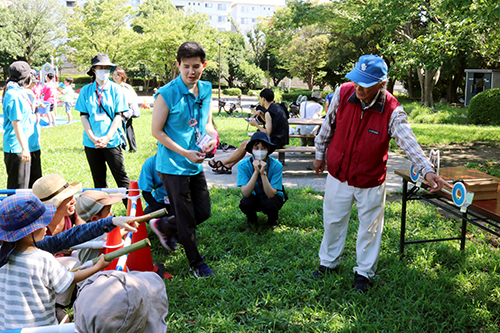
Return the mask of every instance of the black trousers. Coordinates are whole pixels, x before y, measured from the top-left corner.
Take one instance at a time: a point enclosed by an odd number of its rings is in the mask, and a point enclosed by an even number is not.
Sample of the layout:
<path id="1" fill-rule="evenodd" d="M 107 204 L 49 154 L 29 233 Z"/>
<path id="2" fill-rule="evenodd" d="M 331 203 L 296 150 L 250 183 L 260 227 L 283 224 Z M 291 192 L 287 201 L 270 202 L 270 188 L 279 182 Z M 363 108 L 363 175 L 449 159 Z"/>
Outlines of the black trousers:
<path id="1" fill-rule="evenodd" d="M 40 150 L 30 153 L 31 157 L 29 162 L 22 162 L 22 154 L 10 153 L 4 153 L 4 162 L 6 167 L 7 177 L 7 189 L 21 189 L 32 188 L 33 183 L 42 176 L 41 161 L 40 157 L 41 153 Z"/>
<path id="2" fill-rule="evenodd" d="M 108 187 L 106 176 L 107 171 L 106 164 L 108 165 L 118 187 L 123 187 L 128 189 L 130 181 L 127 175 L 124 164 L 124 160 L 121 147 L 119 146 L 112 148 L 104 148 L 100 149 L 85 147 L 85 151 L 93 179 L 95 188 L 104 188 Z"/>
<path id="3" fill-rule="evenodd" d="M 210 218 L 211 210 L 209 193 L 205 177 L 203 172 L 193 176 L 171 175 L 158 172 L 160 178 L 167 193 L 175 220 L 169 219 L 170 230 L 167 235 L 174 233 L 173 229 L 176 225 L 180 242 L 184 247 L 190 267 L 197 267 L 205 262 L 204 258 L 200 254 L 197 247 L 196 234 L 196 226 Z"/>
<path id="4" fill-rule="evenodd" d="M 243 197 L 240 202 L 239 206 L 241 210 L 247 217 L 249 221 L 253 222 L 257 222 L 257 212 L 262 212 L 268 216 L 268 222 L 275 223 L 278 219 L 279 211 L 282 207 L 284 203 L 281 196 L 277 195 L 270 199 L 266 197 L 261 198 L 253 194 L 248 197 Z"/>
<path id="5" fill-rule="evenodd" d="M 126 120 L 126 134 L 128 143 L 128 147 L 129 151 L 137 151 L 137 147 L 135 134 L 134 129 L 132 123 L 133 118 L 131 117 Z"/>

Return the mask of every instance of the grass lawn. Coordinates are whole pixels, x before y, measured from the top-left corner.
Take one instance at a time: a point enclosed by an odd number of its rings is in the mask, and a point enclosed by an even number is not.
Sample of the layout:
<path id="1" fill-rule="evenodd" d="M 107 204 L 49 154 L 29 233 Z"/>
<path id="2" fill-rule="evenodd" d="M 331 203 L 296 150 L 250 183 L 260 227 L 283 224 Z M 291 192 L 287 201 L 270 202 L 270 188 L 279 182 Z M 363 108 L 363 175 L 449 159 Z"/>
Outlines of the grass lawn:
<path id="1" fill-rule="evenodd" d="M 190 274 L 188 264 L 182 249 L 174 253 L 167 253 L 160 245 L 155 235 L 151 233 L 153 259 L 165 263 L 166 270 L 174 275 L 173 279 L 165 282 L 169 300 L 169 332 L 493 332 L 497 332 L 500 324 L 500 256 L 497 240 L 470 226 L 465 252 L 460 252 L 458 241 L 408 245 L 402 258 L 398 255 L 401 204 L 396 201 L 387 204 L 378 273 L 373 286 L 365 295 L 353 291 L 353 268 L 356 264 L 355 247 L 357 225 L 356 208 L 353 212 L 340 272 L 320 281 L 312 280 L 312 274 L 319 264 L 318 251 L 322 237 L 322 193 L 306 188 L 288 189 L 290 199 L 280 212 L 280 225 L 274 230 L 244 230 L 245 218 L 238 208 L 240 189 L 211 188 L 212 217 L 198 228 L 199 249 L 217 276 L 207 279 L 196 279 Z M 44 174 L 57 171 L 70 182 L 81 181 L 85 187 L 92 187 L 92 180 L 81 142 L 83 128 L 80 123 L 44 129 L 42 133 L 42 163 Z M 412 202 L 408 208 L 407 239 L 458 236 L 460 223 L 447 221 L 433 208 Z M 420 125 L 414 127 L 418 138 L 425 142 L 467 142 L 476 140 L 500 142 L 498 130 L 483 127 Z M 139 149 L 137 153 L 125 153 L 125 164 L 131 179 L 137 179 L 143 161 L 155 152 L 155 142 L 150 134 L 151 110 L 142 110 L 142 116 L 134 121 Z M 214 118 L 223 142 L 236 145 L 246 138 L 246 122 L 238 118 L 223 116 Z M 5 188 L 6 175 L 3 166 L 0 170 L 0 188 Z M 123 214 L 125 210 L 118 204 L 114 210 L 115 214 Z M 109 187 L 117 186 L 109 175 Z"/>

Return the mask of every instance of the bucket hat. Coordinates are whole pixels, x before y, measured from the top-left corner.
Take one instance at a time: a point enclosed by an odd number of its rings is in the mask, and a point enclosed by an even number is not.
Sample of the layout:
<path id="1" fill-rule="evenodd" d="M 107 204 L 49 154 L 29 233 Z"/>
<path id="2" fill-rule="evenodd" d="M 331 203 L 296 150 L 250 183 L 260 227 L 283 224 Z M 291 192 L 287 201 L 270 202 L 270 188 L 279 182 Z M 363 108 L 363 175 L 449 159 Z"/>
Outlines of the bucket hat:
<path id="1" fill-rule="evenodd" d="M 58 174 L 52 173 L 54 174 L 49 174 L 38 179 L 33 185 L 33 193 L 45 204 L 54 204 L 57 208 L 61 203 L 61 202 L 82 190 L 82 186 L 81 182 L 76 182 L 69 184 L 63 177 Z"/>
<path id="2" fill-rule="evenodd" d="M 76 214 L 86 222 L 90 221 L 91 217 L 99 213 L 105 206 L 114 204 L 120 202 L 123 198 L 122 194 L 108 194 L 104 192 L 95 190 L 87 190 L 80 195 L 76 202 Z"/>
<path id="3" fill-rule="evenodd" d="M 269 146 L 268 151 L 268 155 L 272 154 L 277 147 L 277 146 L 270 141 L 270 138 L 268 134 L 264 132 L 258 131 L 252 135 L 251 139 L 247 144 L 245 148 L 246 151 L 252 154 L 252 151 L 253 147 L 257 141 L 261 141 L 266 143 Z"/>
<path id="4" fill-rule="evenodd" d="M 13 195 L 6 198 L 0 204 L 0 240 L 14 242 L 21 239 L 39 229 L 47 226 L 51 221 L 56 211 L 56 206 L 51 204 L 45 205 L 32 193 L 25 192 Z"/>
<path id="5" fill-rule="evenodd" d="M 364 55 L 359 58 L 359 60 L 354 69 L 345 76 L 348 79 L 354 82 L 360 86 L 365 88 L 369 88 L 379 82 L 387 79 L 387 75 L 388 69 L 387 65 L 384 60 L 380 57 L 376 55 Z"/>
<path id="6" fill-rule="evenodd" d="M 32 70 L 30 66 L 27 62 L 23 61 L 17 61 L 12 63 L 9 67 L 10 80 L 11 79 L 16 82 L 23 79 L 24 79 L 30 75 Z"/>
<path id="7" fill-rule="evenodd" d="M 87 73 L 89 76 L 93 76 L 93 72 L 92 70 L 95 66 L 99 65 L 104 66 L 111 66 L 110 72 L 112 72 L 116 69 L 117 65 L 112 63 L 109 59 L 108 55 L 103 53 L 101 53 L 94 56 L 91 60 L 91 67 Z"/>
<path id="8" fill-rule="evenodd" d="M 74 306 L 74 317 L 75 327 L 79 332 L 94 333 L 108 332 L 119 333 L 125 333 L 132 332 L 137 333 L 166 332 L 168 324 L 164 321 L 168 313 L 168 300 L 164 282 L 155 272 L 142 272 L 132 271 L 128 273 L 117 271 L 104 271 L 93 275 L 84 281 L 78 293 Z"/>

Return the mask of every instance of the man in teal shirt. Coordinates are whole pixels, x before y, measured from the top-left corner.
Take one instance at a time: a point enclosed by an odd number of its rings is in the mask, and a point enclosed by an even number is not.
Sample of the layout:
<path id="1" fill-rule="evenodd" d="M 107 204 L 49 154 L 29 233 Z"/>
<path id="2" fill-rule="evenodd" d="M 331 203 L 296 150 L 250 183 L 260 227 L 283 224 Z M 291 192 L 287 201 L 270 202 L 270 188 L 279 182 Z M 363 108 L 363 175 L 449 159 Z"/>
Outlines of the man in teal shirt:
<path id="1" fill-rule="evenodd" d="M 175 219 L 175 224 L 169 225 L 163 220 L 154 221 L 150 224 L 152 228 L 161 238 L 166 239 L 178 232 L 180 242 L 184 247 L 190 265 L 196 277 L 205 277 L 215 275 L 198 251 L 196 239 L 196 226 L 210 217 L 210 199 L 202 164 L 205 158 L 205 152 L 210 152 L 214 150 L 216 143 L 216 137 L 215 130 L 212 124 L 212 116 L 210 106 L 212 85 L 208 82 L 199 80 L 206 65 L 206 54 L 200 44 L 193 42 L 185 42 L 178 48 L 176 64 L 180 72 L 180 76 L 158 90 L 153 110 L 152 125 L 152 134 L 159 141 L 157 156 L 156 168 L 168 195 Z"/>

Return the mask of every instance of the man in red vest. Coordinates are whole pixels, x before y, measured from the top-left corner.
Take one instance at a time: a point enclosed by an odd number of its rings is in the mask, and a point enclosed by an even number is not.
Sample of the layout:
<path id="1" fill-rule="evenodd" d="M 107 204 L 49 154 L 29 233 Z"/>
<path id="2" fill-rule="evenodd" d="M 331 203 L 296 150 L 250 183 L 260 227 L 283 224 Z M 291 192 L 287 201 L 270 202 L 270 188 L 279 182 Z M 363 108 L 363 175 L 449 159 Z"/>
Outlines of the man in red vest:
<path id="1" fill-rule="evenodd" d="M 387 66 L 383 59 L 375 55 L 363 55 L 355 67 L 345 78 L 353 81 L 344 84 L 336 90 L 331 102 L 325 119 L 315 140 L 316 151 L 315 170 L 319 177 L 324 170 L 326 156 L 328 173 L 323 206 L 324 234 L 319 253 L 320 261 L 319 270 L 314 273 L 315 278 L 320 278 L 336 270 L 344 247 L 353 203 L 357 203 L 359 223 L 356 248 L 357 256 L 357 265 L 354 269 L 355 276 L 354 283 L 356 290 L 363 292 L 367 290 L 370 279 L 375 275 L 379 256 L 384 218 L 386 165 L 388 157 L 389 143 L 392 137 L 406 153 L 412 164 L 416 166 L 432 187 L 431 192 L 440 190 L 442 186 L 452 187 L 435 174 L 431 164 L 423 153 L 407 120 L 407 115 L 395 97 L 385 89 L 387 78 Z"/>

